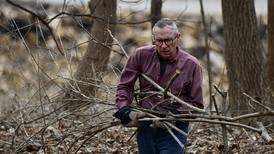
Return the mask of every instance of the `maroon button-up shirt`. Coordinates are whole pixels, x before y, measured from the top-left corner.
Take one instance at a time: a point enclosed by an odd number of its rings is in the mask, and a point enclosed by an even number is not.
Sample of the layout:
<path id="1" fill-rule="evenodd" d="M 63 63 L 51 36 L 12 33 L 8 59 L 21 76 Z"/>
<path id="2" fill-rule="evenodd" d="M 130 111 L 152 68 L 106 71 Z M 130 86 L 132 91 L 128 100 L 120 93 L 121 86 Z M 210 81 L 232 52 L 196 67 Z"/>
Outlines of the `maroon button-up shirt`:
<path id="1" fill-rule="evenodd" d="M 186 106 L 172 100 L 172 98 L 163 98 L 155 87 L 143 78 L 140 74 L 143 73 L 149 77 L 157 83 L 164 88 L 167 86 L 168 82 L 172 77 L 175 73 L 176 69 L 179 69 L 181 72 L 174 81 L 171 85 L 168 90 L 173 94 L 177 96 L 183 100 L 199 108 L 203 108 L 202 83 L 202 68 L 199 63 L 197 59 L 184 51 L 180 49 L 178 49 L 176 58 L 168 63 L 166 67 L 165 72 L 161 77 L 160 74 L 160 61 L 157 54 L 156 48 L 154 45 L 150 45 L 139 48 L 132 54 L 128 60 L 126 65 L 123 70 L 121 75 L 120 82 L 117 88 L 116 103 L 119 109 L 125 106 L 129 106 L 133 100 L 134 86 L 137 79 L 139 80 L 140 93 L 143 93 L 139 102 L 138 101 L 138 105 L 144 108 L 148 109 L 152 109 L 160 111 L 166 111 L 170 109 L 170 108 L 174 108 L 181 112 L 188 110 Z"/>

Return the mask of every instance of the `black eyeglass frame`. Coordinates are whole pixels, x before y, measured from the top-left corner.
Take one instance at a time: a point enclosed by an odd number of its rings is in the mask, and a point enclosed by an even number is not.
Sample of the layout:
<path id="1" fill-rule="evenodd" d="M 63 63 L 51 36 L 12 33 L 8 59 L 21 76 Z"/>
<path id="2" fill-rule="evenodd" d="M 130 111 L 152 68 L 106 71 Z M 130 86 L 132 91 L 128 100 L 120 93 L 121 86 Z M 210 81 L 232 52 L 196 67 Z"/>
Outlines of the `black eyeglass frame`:
<path id="1" fill-rule="evenodd" d="M 153 44 L 160 47 L 163 45 L 164 42 L 166 46 L 168 46 L 172 45 L 172 44 L 174 41 L 175 40 L 178 38 L 177 34 L 174 38 L 162 39 L 157 39 L 153 38 Z"/>

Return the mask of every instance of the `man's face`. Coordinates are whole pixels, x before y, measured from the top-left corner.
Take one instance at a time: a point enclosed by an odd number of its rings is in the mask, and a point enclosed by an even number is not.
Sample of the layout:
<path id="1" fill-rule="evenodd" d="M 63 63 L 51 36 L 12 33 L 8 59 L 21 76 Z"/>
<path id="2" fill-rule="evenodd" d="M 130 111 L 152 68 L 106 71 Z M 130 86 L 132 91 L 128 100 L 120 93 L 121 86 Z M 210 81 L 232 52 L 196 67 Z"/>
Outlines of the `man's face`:
<path id="1" fill-rule="evenodd" d="M 178 37 L 181 35 L 177 32 L 176 32 L 168 26 L 163 27 L 165 28 L 156 28 L 153 35 L 153 42 L 156 46 L 157 51 L 161 58 L 166 60 L 170 60 L 175 58 L 177 54 L 177 50 L 176 47 L 178 43 Z"/>

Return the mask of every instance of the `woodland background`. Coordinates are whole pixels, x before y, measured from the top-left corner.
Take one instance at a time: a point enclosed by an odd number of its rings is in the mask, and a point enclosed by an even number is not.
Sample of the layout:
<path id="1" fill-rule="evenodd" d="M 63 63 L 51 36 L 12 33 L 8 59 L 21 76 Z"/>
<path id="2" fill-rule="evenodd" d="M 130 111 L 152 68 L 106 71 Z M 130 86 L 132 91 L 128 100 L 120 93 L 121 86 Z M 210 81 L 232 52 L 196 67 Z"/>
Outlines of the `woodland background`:
<path id="1" fill-rule="evenodd" d="M 172 117 L 176 120 L 192 121 L 189 135 L 189 142 L 186 148 L 187 153 L 274 153 L 273 139 L 274 131 L 273 123 L 274 57 L 274 13 L 274 1 L 236 0 L 223 1 L 199 0 L 170 1 L 158 0 L 104 0 L 76 1 L 65 0 L 57 3 L 52 1 L 39 1 L 1 0 L 0 5 L 0 105 L 0 153 L 137 153 L 137 145 L 134 136 L 135 128 L 123 128 L 119 122 L 111 116 L 116 111 L 115 100 L 115 90 L 122 69 L 129 55 L 139 46 L 151 44 L 151 26 L 162 17 L 166 17 L 176 20 L 182 34 L 180 47 L 197 57 L 203 66 L 204 78 L 203 88 L 206 109 L 204 113 Z"/>

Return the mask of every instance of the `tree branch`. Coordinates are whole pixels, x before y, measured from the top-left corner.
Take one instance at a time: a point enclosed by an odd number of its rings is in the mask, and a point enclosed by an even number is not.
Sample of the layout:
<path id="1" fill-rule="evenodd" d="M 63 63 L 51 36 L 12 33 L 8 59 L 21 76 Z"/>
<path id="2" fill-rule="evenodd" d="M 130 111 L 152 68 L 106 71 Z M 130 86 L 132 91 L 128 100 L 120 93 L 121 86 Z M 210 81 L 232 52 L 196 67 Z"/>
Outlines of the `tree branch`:
<path id="1" fill-rule="evenodd" d="M 32 11 L 27 9 L 20 5 L 15 3 L 10 0 L 6 0 L 9 4 L 14 6 L 32 15 L 38 19 L 38 20 L 42 22 L 42 24 L 46 26 L 50 33 L 56 45 L 58 50 L 60 53 L 60 54 L 64 56 L 64 54 L 61 48 L 59 43 L 58 42 L 54 33 L 52 29 L 46 21 L 38 15 Z"/>

